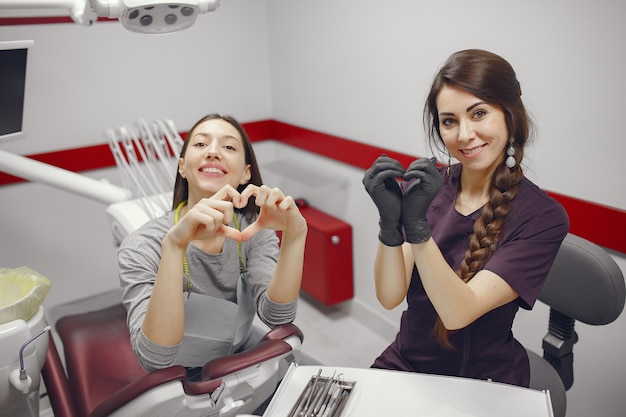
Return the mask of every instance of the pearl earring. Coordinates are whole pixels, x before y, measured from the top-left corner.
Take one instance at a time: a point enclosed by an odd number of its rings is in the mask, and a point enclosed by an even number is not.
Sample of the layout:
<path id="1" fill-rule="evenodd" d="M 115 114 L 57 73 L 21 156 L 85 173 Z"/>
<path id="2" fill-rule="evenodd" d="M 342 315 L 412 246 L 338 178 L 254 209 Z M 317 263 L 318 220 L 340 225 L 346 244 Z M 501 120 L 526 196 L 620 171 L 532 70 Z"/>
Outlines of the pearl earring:
<path id="1" fill-rule="evenodd" d="M 505 161 L 506 166 L 511 169 L 515 167 L 516 165 L 516 161 L 514 157 L 515 153 L 515 150 L 513 146 L 513 140 L 512 137 L 509 141 L 509 146 L 506 152 L 507 156 L 507 157 Z"/>

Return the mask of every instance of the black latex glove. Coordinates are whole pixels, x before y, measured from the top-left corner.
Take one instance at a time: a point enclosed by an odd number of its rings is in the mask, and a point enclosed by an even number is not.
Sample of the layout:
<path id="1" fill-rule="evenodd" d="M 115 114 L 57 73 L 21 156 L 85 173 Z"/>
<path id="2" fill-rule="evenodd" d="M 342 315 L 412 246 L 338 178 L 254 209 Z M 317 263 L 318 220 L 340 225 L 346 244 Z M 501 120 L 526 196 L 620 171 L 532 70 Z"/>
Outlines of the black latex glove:
<path id="1" fill-rule="evenodd" d="M 402 218 L 407 242 L 414 243 L 423 243 L 431 237 L 431 231 L 426 219 L 426 214 L 429 206 L 443 184 L 443 178 L 436 168 L 436 158 L 428 159 L 424 158 L 412 162 L 404 173 L 403 177 L 404 181 L 416 179 L 405 191 L 402 201 Z"/>
<path id="2" fill-rule="evenodd" d="M 384 244 L 388 246 L 398 246 L 404 243 L 404 238 L 402 232 L 402 192 L 396 178 L 402 177 L 404 173 L 404 168 L 397 160 L 390 158 L 383 153 L 364 174 L 363 181 L 366 190 L 377 207 L 380 215 L 379 224 L 380 229 L 379 236 L 379 240 Z"/>

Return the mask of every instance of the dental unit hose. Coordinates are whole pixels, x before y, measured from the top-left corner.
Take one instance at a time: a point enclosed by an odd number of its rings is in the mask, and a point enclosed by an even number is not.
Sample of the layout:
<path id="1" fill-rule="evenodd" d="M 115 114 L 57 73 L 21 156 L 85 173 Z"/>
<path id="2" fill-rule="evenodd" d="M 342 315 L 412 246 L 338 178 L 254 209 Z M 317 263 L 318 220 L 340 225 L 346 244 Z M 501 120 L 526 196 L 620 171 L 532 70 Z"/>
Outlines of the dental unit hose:
<path id="1" fill-rule="evenodd" d="M 42 330 L 38 333 L 26 341 L 21 347 L 19 351 L 19 357 L 20 365 L 19 372 L 16 370 L 11 373 L 10 378 L 11 383 L 19 390 L 24 394 L 27 395 L 29 394 L 30 388 L 32 381 L 27 374 L 24 362 L 24 349 L 32 342 L 50 330 L 50 326 L 48 325 Z"/>

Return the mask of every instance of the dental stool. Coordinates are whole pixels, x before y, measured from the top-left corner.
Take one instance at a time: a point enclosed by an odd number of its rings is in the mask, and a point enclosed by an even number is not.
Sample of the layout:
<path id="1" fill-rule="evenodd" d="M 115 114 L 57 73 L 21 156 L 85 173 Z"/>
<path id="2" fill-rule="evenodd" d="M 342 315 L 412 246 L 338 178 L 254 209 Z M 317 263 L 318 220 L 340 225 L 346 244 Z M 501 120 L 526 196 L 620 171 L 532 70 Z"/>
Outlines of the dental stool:
<path id="1" fill-rule="evenodd" d="M 57 350 L 54 338 L 50 338 L 46 359 L 42 374 L 55 417 L 148 416 L 216 416 L 229 417 L 253 412 L 274 393 L 291 363 L 299 360 L 303 334 L 294 324 L 283 325 L 269 331 L 259 344 L 247 351 L 231 355 L 208 362 L 202 369 L 202 380 L 197 382 L 188 381 L 184 367 L 178 365 L 150 372 L 143 369 L 132 351 L 129 332 L 126 323 L 126 309 L 120 304 L 98 310 L 62 317 L 56 322 L 56 329 L 64 351 L 65 368 Z"/>
<path id="2" fill-rule="evenodd" d="M 569 233 L 562 244 L 538 299 L 550 307 L 548 331 L 542 341 L 543 357 L 527 348 L 530 364 L 530 388 L 541 390 L 549 390 L 555 417 L 565 417 L 567 405 L 566 391 L 570 389 L 574 382 L 573 359 L 573 346 L 579 339 L 574 327 L 576 321 L 595 326 L 608 324 L 616 320 L 623 311 L 626 298 L 626 288 L 623 273 L 613 258 L 601 247 L 589 241 Z"/>

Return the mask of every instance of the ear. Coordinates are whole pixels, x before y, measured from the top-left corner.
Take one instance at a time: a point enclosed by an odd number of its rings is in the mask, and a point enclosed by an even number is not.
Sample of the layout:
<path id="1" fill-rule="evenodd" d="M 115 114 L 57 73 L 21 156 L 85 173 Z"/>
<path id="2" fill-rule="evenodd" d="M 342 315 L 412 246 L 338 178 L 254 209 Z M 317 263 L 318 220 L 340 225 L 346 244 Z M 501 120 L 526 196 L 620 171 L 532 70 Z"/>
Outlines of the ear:
<path id="1" fill-rule="evenodd" d="M 240 180 L 240 185 L 242 185 L 246 184 L 250 181 L 251 175 L 251 166 L 250 164 L 246 164 L 244 171 Z"/>
<path id="2" fill-rule="evenodd" d="M 184 162 L 184 158 L 180 157 L 178 160 L 178 171 L 182 178 L 185 178 Z"/>

